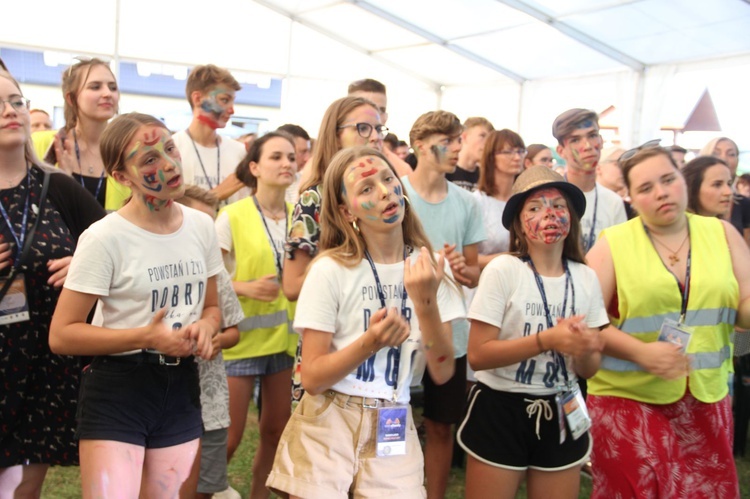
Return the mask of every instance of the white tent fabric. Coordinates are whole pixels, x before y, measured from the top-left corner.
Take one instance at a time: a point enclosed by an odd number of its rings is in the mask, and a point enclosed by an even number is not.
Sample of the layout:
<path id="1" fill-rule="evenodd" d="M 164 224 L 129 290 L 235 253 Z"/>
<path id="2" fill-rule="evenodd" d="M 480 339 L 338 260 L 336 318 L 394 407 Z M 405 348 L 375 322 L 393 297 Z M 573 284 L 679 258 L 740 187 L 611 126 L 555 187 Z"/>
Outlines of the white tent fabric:
<path id="1" fill-rule="evenodd" d="M 315 132 L 327 104 L 345 93 L 348 82 L 370 76 L 388 85 L 390 127 L 404 138 L 415 118 L 424 111 L 439 108 L 451 110 L 463 118 L 474 115 L 487 116 L 496 126 L 517 129 L 528 142 L 551 142 L 550 125 L 556 114 L 575 105 L 601 111 L 613 105 L 617 110 L 618 139 L 626 146 L 660 135 L 659 128 L 692 110 L 695 91 L 710 88 L 726 135 L 750 136 L 746 118 L 750 109 L 740 84 L 750 79 L 750 6 L 746 0 L 463 0 L 221 0 L 217 2 L 162 0 L 33 0 L 24 6 L 34 12 L 33 21 L 7 22 L 0 31 L 0 46 L 102 56 L 117 60 L 165 64 L 177 74 L 196 64 L 211 63 L 230 68 L 240 81 L 261 81 L 270 77 L 284 79 L 281 110 L 253 109 L 253 113 L 267 113 L 273 125 L 292 120 Z"/>

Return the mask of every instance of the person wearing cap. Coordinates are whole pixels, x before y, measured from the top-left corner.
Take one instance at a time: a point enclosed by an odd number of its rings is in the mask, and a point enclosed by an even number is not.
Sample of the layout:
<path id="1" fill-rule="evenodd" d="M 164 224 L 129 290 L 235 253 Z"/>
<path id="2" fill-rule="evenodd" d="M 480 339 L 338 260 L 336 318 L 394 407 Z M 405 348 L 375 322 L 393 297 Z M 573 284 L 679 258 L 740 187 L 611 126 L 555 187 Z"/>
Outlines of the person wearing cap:
<path id="1" fill-rule="evenodd" d="M 577 384 L 578 377 L 591 377 L 599 367 L 602 343 L 599 330 L 609 324 L 596 275 L 586 266 L 579 242 L 581 214 L 586 210 L 586 200 L 581 190 L 545 166 L 533 166 L 517 177 L 501 221 L 510 232 L 510 252 L 493 259 L 482 272 L 477 292 L 468 315 L 472 321 L 468 349 L 469 362 L 476 371 L 477 383 L 470 393 L 465 416 L 458 432 L 458 441 L 468 454 L 466 477 L 466 498 L 484 498 L 490 489 L 495 497 L 514 497 L 521 482 L 526 478 L 529 497 L 547 496 L 553 489 L 558 497 L 578 497 L 580 481 L 580 466 L 587 461 L 591 450 L 591 441 L 587 430 L 591 423 Z"/>
<path id="2" fill-rule="evenodd" d="M 750 328 L 750 252 L 739 234 L 727 221 L 686 212 L 688 197 L 685 181 L 669 151 L 654 141 L 624 153 L 620 160 L 633 205 L 639 216 L 624 224 L 606 229 L 586 258 L 601 282 L 603 298 L 611 315 L 611 326 L 602 332 L 605 343 L 600 371 L 589 381 L 589 407 L 593 423 L 593 498 L 632 497 L 658 497 L 681 498 L 708 497 L 739 498 L 738 480 L 732 454 L 732 416 L 727 380 L 731 370 L 732 334 L 735 325 Z M 670 342 L 670 336 L 683 338 L 681 346 Z"/>
<path id="3" fill-rule="evenodd" d="M 586 211 L 581 218 L 581 240 L 585 252 L 593 246 L 600 232 L 605 228 L 625 222 L 627 218 L 623 200 L 617 194 L 597 184 L 597 169 L 603 145 L 603 140 L 599 132 L 598 116 L 594 111 L 577 108 L 564 112 L 555 119 L 552 129 L 553 136 L 558 140 L 557 152 L 566 162 L 567 169 L 566 180 L 574 184 L 584 193 L 587 203 Z"/>

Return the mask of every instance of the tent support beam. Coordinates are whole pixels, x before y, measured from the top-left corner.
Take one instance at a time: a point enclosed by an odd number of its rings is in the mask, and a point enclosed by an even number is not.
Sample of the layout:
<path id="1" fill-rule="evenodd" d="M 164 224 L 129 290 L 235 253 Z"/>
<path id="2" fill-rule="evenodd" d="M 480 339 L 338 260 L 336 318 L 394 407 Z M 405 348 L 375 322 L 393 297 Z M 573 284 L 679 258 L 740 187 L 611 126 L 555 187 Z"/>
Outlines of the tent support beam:
<path id="1" fill-rule="evenodd" d="M 548 15 L 534 7 L 530 6 L 524 0 L 496 0 L 507 6 L 520 11 L 548 25 L 584 45 L 636 71 L 643 71 L 646 66 L 643 62 L 637 60 L 609 46 L 555 18 Z"/>
<path id="2" fill-rule="evenodd" d="M 424 77 L 424 75 L 416 73 L 408 69 L 394 63 L 376 53 L 354 44 L 350 41 L 337 34 L 301 19 L 284 9 L 279 7 L 272 2 L 264 0 L 252 0 L 257 4 L 261 5 L 279 14 L 288 18 L 292 21 L 319 33 L 351 49 L 373 58 L 384 64 L 410 76 L 411 77 L 428 85 L 436 92 L 442 84 Z"/>
<path id="3" fill-rule="evenodd" d="M 453 44 L 431 32 L 423 29 L 415 25 L 400 17 L 394 15 L 378 7 L 369 1 L 357 0 L 345 0 L 379 17 L 445 48 L 465 58 L 501 74 L 506 77 L 511 79 L 520 84 L 527 80 L 526 78 L 506 68 L 484 58 L 475 53 Z"/>

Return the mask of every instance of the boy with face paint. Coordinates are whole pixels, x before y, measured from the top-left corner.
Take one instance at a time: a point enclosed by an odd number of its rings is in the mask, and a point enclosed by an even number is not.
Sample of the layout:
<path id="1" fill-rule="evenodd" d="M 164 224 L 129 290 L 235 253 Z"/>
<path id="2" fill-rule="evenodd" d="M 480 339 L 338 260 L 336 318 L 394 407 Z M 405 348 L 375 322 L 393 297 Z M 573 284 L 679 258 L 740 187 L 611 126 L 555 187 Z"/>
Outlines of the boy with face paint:
<path id="1" fill-rule="evenodd" d="M 616 194 L 598 184 L 596 180 L 597 168 L 601 155 L 603 140 L 599 132 L 598 116 L 594 111 L 576 108 L 564 112 L 555 119 L 552 128 L 553 135 L 558 141 L 557 152 L 566 162 L 567 169 L 566 180 L 583 191 L 587 202 L 585 213 L 581 219 L 581 238 L 584 251 L 592 247 L 600 232 L 608 227 L 626 222 L 627 217 L 623 200 Z"/>
<path id="2" fill-rule="evenodd" d="M 186 85 L 186 96 L 192 110 L 193 118 L 188 128 L 174 134 L 173 139 L 181 154 L 185 185 L 196 185 L 211 191 L 222 201 L 231 202 L 246 196 L 250 193 L 237 178 L 234 173 L 237 164 L 243 159 L 246 152 L 243 144 L 237 141 L 219 136 L 217 130 L 226 126 L 234 111 L 235 93 L 242 88 L 228 70 L 209 64 L 193 68 L 188 77 Z"/>
<path id="3" fill-rule="evenodd" d="M 480 207 L 471 193 L 446 180 L 446 175 L 455 171 L 462 145 L 463 126 L 454 114 L 444 111 L 433 111 L 420 116 L 413 125 L 409 135 L 412 147 L 417 157 L 417 166 L 414 172 L 401 179 L 412 208 L 416 211 L 433 247 L 443 251 L 457 282 L 471 288 L 476 287 L 479 276 L 478 252 L 477 245 L 486 238 Z M 424 376 L 424 414 L 426 431 L 425 468 L 428 497 L 444 497 L 453 449 L 453 436 L 451 425 L 460 422 L 466 390 L 466 356 L 468 336 L 468 321 L 453 321 L 453 342 L 456 361 L 454 377 L 439 387 L 429 375 Z"/>

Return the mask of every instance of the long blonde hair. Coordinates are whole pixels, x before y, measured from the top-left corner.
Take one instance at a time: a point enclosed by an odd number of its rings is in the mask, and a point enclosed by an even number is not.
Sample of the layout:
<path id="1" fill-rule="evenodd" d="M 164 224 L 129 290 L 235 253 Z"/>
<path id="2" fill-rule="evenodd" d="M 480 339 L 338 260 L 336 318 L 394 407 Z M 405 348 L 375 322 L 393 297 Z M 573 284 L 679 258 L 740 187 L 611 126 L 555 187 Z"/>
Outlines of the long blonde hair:
<path id="1" fill-rule="evenodd" d="M 300 186 L 300 193 L 323 182 L 324 175 L 332 159 L 341 148 L 339 140 L 339 128 L 344 122 L 347 115 L 361 106 L 368 105 L 372 107 L 379 113 L 378 107 L 372 102 L 366 98 L 348 96 L 335 101 L 329 106 L 324 115 L 317 138 L 310 167 L 311 171 L 310 177 Z"/>
<path id="2" fill-rule="evenodd" d="M 343 149 L 335 155 L 326 171 L 321 191 L 322 203 L 320 222 L 321 230 L 319 245 L 321 256 L 328 256 L 345 266 L 352 267 L 358 264 L 365 256 L 366 244 L 363 237 L 344 217 L 339 208 L 347 203 L 344 197 L 344 175 L 348 166 L 353 162 L 363 157 L 374 156 L 384 161 L 398 178 L 394 168 L 382 153 L 372 148 L 360 146 Z M 404 243 L 413 248 L 426 247 L 432 256 L 432 248 L 418 217 L 406 201 L 404 218 L 402 222 Z"/>

